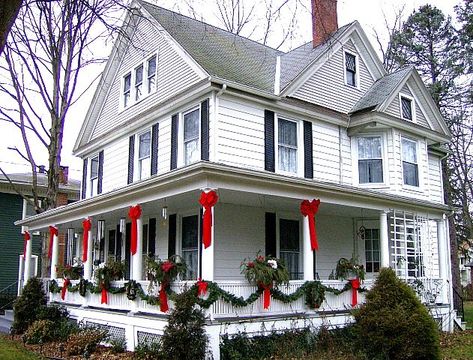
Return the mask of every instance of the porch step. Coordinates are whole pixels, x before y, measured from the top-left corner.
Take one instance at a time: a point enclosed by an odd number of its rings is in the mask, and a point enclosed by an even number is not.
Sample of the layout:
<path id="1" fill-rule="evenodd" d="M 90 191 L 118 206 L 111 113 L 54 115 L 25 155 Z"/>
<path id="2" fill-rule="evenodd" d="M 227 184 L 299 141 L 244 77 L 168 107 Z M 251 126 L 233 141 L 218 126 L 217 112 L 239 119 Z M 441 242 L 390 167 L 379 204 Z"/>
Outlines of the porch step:
<path id="1" fill-rule="evenodd" d="M 13 310 L 5 310 L 5 314 L 0 316 L 0 333 L 10 333 L 10 329 L 14 318 Z"/>
<path id="2" fill-rule="evenodd" d="M 462 331 L 466 330 L 466 326 L 467 324 L 464 320 L 463 322 L 461 317 L 457 315 L 456 311 L 455 310 L 453 319 L 454 321 L 454 325 L 456 329 Z"/>

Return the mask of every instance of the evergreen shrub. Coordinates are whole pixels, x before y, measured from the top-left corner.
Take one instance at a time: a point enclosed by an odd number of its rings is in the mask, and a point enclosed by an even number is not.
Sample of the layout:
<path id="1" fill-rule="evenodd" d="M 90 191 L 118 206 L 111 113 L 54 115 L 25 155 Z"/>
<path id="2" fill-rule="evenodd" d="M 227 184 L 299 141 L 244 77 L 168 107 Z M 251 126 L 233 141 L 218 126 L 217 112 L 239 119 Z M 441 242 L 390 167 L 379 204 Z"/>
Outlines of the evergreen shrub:
<path id="1" fill-rule="evenodd" d="M 25 332 L 30 325 L 37 320 L 38 313 L 42 307 L 46 306 L 46 297 L 41 280 L 35 277 L 29 279 L 27 283 L 23 288 L 22 293 L 14 303 L 14 320 L 12 324 L 12 332 L 16 334 L 21 334 Z"/>
<path id="2" fill-rule="evenodd" d="M 47 320 L 37 320 L 31 324 L 25 332 L 22 337 L 23 341 L 27 344 L 35 344 L 46 343 L 53 340 L 54 322 Z"/>

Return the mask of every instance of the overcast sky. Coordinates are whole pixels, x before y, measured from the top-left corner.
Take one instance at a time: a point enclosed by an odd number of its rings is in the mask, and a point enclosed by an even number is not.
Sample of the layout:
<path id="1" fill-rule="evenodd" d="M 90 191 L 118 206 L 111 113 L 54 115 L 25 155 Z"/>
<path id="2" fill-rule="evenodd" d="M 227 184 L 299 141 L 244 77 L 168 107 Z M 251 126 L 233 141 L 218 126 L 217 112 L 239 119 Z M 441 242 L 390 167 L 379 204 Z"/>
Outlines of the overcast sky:
<path id="1" fill-rule="evenodd" d="M 375 30 L 381 34 L 385 33 L 384 19 L 392 20 L 399 9 L 405 5 L 404 13 L 406 17 L 421 5 L 428 3 L 437 7 L 446 14 L 454 17 L 454 6 L 460 3 L 460 0 L 432 0 L 428 1 L 414 0 L 338 0 L 338 10 L 339 26 L 358 20 L 371 40 L 373 45 L 377 49 L 372 36 Z M 66 125 L 62 157 L 62 165 L 70 165 L 70 176 L 76 179 L 81 179 L 81 161 L 72 156 L 72 149 L 92 95 L 92 90 L 87 97 L 70 112 L 71 117 Z M 4 122 L 0 122 L 0 166 L 7 172 L 28 172 L 29 168 L 23 159 L 6 148 L 17 145 L 22 148 L 18 130 Z M 310 16 L 306 15 L 300 22 L 300 26 L 307 27 L 307 34 L 306 41 L 310 40 L 311 32 Z M 46 165 L 47 153 L 42 159 Z M 168 0 L 157 0 L 159 4 Z M 310 1 L 306 0 L 308 8 L 310 8 Z M 168 1 L 172 4 L 178 1 Z"/>

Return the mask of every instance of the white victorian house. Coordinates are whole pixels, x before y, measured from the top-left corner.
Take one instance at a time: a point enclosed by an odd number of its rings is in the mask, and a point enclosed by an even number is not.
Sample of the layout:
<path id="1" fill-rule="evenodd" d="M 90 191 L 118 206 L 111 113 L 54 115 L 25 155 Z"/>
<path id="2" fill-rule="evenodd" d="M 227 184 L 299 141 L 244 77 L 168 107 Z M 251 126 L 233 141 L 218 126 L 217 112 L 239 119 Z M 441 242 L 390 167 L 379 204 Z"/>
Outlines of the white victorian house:
<path id="1" fill-rule="evenodd" d="M 164 259 L 179 253 L 190 268 L 185 279 L 188 286 L 199 278 L 217 284 L 220 289 L 245 299 L 257 289 L 246 281 L 240 270 L 242 260 L 269 253 L 284 260 L 291 274 L 290 285 L 279 287 L 284 294 L 292 294 L 307 281 L 318 281 L 325 286 L 337 289 L 346 287 L 347 280 L 333 280 L 330 276 L 340 258 L 357 258 L 368 273 L 362 287 L 369 289 L 381 267 L 392 267 L 400 278 L 417 284 L 423 298 L 445 331 L 453 328 L 453 317 L 446 215 L 450 211 L 443 201 L 441 160 L 445 153 L 442 146 L 450 140 L 450 133 L 415 68 L 407 67 L 388 75 L 358 21 L 338 28 L 336 9 L 314 11 L 314 40 L 286 53 L 140 0 L 133 15 L 129 15 L 124 27 L 128 36 L 118 38 L 75 144 L 75 154 L 83 159 L 82 200 L 17 222 L 31 231 L 48 232 L 49 225 L 68 235 L 71 252 L 82 258 L 84 242 L 83 219 L 90 219 L 84 277 L 92 281 L 93 269 L 111 258 L 127 262 L 126 278 L 113 284 L 117 290 L 132 278 L 147 293 L 144 259 L 146 254 Z M 287 303 L 274 298 L 266 311 L 261 298 L 246 306 L 237 306 L 220 297 L 207 308 L 207 329 L 214 355 L 218 359 L 219 336 L 244 330 L 249 333 L 294 326 L 343 325 L 349 321 L 353 289 L 337 295 L 327 292 L 318 310 L 306 306 L 303 297 Z M 50 292 L 50 301 L 67 305 L 75 318 L 108 327 L 115 336 L 125 336 L 130 350 L 140 342 L 161 335 L 169 315 L 139 296 L 131 301 L 123 291 L 109 292 L 107 303 L 102 303 L 100 294 L 68 291 L 62 300 L 60 293 Z M 219 198 L 212 209 L 211 246 L 202 246 L 203 211 L 199 201 L 202 192 L 215 191 Z M 301 201 L 321 199 L 315 218 L 319 250 L 312 251 L 308 218 L 300 214 Z M 137 249 L 133 255 L 130 250 L 132 227 L 128 212 L 134 205 L 141 205 L 141 215 L 137 220 Z M 57 236 L 53 236 L 51 278 L 63 285 L 54 268 L 57 261 Z M 172 284 L 174 291 L 182 289 L 183 280 Z M 321 9 L 320 0 L 313 0 L 314 9 Z M 364 301 L 361 291 L 357 301 Z"/>

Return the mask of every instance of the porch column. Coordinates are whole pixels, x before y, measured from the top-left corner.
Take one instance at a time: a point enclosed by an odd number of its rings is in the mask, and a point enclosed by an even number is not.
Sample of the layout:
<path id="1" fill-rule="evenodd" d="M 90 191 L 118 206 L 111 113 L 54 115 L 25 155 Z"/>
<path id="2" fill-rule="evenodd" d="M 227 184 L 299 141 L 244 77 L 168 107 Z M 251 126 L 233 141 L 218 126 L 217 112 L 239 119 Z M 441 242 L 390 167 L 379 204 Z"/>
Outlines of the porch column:
<path id="1" fill-rule="evenodd" d="M 386 267 L 386 268 L 390 266 L 389 257 L 389 238 L 387 218 L 388 211 L 381 211 L 380 214 L 380 255 L 381 267 Z"/>
<path id="2" fill-rule="evenodd" d="M 208 281 L 214 281 L 214 246 L 215 241 L 214 234 L 214 217 L 213 213 L 215 210 L 215 206 L 218 200 L 218 196 L 215 190 L 211 189 L 204 189 L 201 194 L 199 202 L 203 210 L 202 217 L 203 215 L 202 227 L 202 240 L 201 271 L 201 279 Z"/>
<path id="3" fill-rule="evenodd" d="M 447 283 L 448 275 L 448 264 L 447 262 L 450 255 L 447 249 L 447 239 L 446 234 L 445 219 L 436 219 L 437 225 L 437 233 L 438 247 L 439 275 L 442 283 L 441 303 L 447 303 L 447 291 L 448 287 Z"/>
<path id="4" fill-rule="evenodd" d="M 87 248 L 87 261 L 84 262 L 84 279 L 89 280 L 93 279 L 92 278 L 92 270 L 93 260 L 92 256 L 93 248 L 92 227 L 91 229 L 87 231 L 88 235 Z M 84 233 L 82 236 L 84 237 Z M 84 247 L 84 242 L 83 245 Z"/>
<path id="5" fill-rule="evenodd" d="M 201 261 L 202 263 L 201 267 L 202 271 L 201 276 L 202 279 L 208 281 L 214 281 L 214 245 L 215 241 L 214 236 L 214 225 L 211 228 L 211 244 L 206 248 L 202 245 L 202 252 Z M 204 210 L 204 214 L 205 212 L 207 210 Z"/>
<path id="6" fill-rule="evenodd" d="M 57 279 L 57 270 L 59 251 L 59 242 L 58 235 L 54 234 L 53 237 L 52 245 L 51 264 L 51 269 L 50 274 L 51 272 L 50 278 L 53 279 Z"/>
<path id="7" fill-rule="evenodd" d="M 29 240 L 26 243 L 26 250 L 24 256 L 24 266 L 23 281 L 23 285 L 26 285 L 27 282 L 31 276 L 31 265 L 32 245 L 32 240 L 33 242 L 32 235 Z"/>
<path id="8" fill-rule="evenodd" d="M 303 279 L 306 281 L 314 281 L 314 253 L 311 247 L 311 243 L 309 225 L 309 216 L 302 216 L 303 232 Z"/>
<path id="9" fill-rule="evenodd" d="M 143 255 L 142 257 L 143 249 L 143 242 L 142 225 L 142 221 L 141 217 L 136 220 L 137 222 L 137 246 L 136 253 L 132 257 L 132 270 L 131 279 L 138 281 L 142 280 L 143 266 Z"/>

